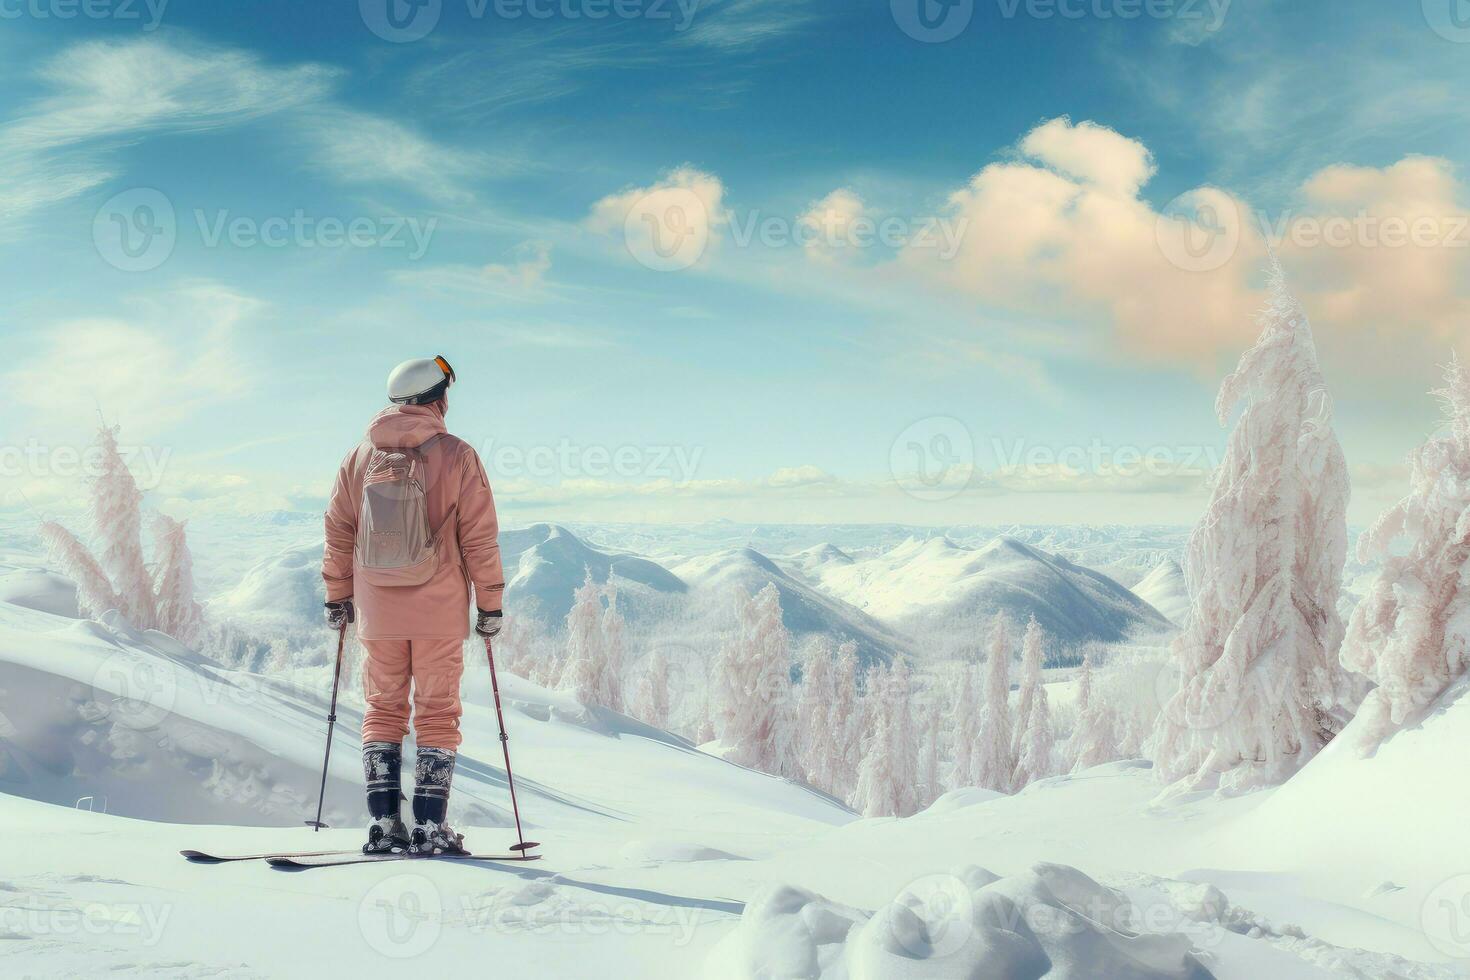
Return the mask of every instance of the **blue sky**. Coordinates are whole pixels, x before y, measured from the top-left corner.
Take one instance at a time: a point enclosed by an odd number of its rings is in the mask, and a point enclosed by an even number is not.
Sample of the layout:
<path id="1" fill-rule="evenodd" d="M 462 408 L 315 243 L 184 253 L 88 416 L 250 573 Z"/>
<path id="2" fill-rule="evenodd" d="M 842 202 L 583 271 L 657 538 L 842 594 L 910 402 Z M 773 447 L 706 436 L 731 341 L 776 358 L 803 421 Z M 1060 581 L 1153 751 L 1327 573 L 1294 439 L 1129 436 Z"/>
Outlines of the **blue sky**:
<path id="1" fill-rule="evenodd" d="M 1314 323 L 1363 520 L 1404 487 L 1403 457 L 1434 428 L 1434 374 L 1470 321 L 1470 233 L 1462 230 L 1470 47 L 1446 3 L 1347 3 L 983 0 L 950 11 L 971 20 L 942 44 L 912 28 L 917 0 L 658 2 L 581 0 L 445 0 L 396 10 L 412 41 L 388 26 L 386 1 L 240 4 L 98 0 L 84 17 L 63 0 L 10 0 L 0 6 L 0 320 L 9 392 L 0 443 L 30 455 L 0 476 L 0 507 L 64 507 L 74 484 L 53 450 L 85 443 L 99 410 L 124 426 L 122 442 L 168 454 L 154 498 L 179 513 L 317 506 L 336 463 L 383 401 L 383 377 L 398 360 L 444 352 L 459 368 L 450 425 L 482 448 L 509 519 L 895 521 L 922 523 L 1193 521 L 1202 500 L 1202 473 L 1225 439 L 1213 415 L 1214 389 L 1253 334 L 1268 227 L 1293 231 L 1275 246 Z M 1200 201 L 1232 209 L 1239 241 L 1220 264 L 1196 269 L 1167 236 L 1180 209 L 1204 225 Z M 1397 248 L 1376 234 L 1394 220 L 1431 222 L 1429 240 Z M 1357 217 L 1348 240 L 1328 247 L 1298 232 Z M 688 247 L 660 254 L 647 228 Z"/>

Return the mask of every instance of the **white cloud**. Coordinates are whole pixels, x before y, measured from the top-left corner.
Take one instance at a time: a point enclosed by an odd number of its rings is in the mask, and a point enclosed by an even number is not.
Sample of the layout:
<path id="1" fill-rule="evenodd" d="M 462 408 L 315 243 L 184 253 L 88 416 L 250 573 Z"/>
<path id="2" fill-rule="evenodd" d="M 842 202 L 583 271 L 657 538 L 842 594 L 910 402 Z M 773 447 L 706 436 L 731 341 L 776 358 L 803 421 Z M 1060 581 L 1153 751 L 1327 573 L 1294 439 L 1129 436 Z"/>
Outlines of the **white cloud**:
<path id="1" fill-rule="evenodd" d="M 693 19 L 693 26 L 681 36 L 685 42 L 732 52 L 745 52 L 803 28 L 817 19 L 819 6 L 810 0 L 716 0 L 701 4 Z"/>
<path id="2" fill-rule="evenodd" d="M 407 269 L 394 273 L 393 281 L 435 291 L 523 299 L 535 298 L 545 291 L 546 277 L 552 267 L 552 245 L 547 241 L 531 240 L 516 246 L 511 262 L 487 264 L 483 266 L 457 265 Z"/>
<path id="3" fill-rule="evenodd" d="M 0 127 L 0 213 L 14 217 L 78 195 L 113 177 L 106 152 L 128 139 L 155 132 L 198 131 L 238 124 L 270 113 L 298 107 L 323 97 L 335 77 L 334 70 L 314 65 L 275 69 L 244 52 L 174 45 L 153 37 L 120 43 L 86 42 L 68 48 L 45 65 L 40 74 L 53 92 Z"/>
<path id="4" fill-rule="evenodd" d="M 1064 115 L 1034 128 L 1023 140 L 1020 147 L 1022 152 L 1063 173 L 1084 182 L 1096 184 L 1114 193 L 1132 195 L 1156 172 L 1151 153 L 1141 142 L 1125 137 L 1113 130 L 1089 121 L 1074 124 Z"/>
<path id="5" fill-rule="evenodd" d="M 311 163 L 328 175 L 345 183 L 372 184 L 397 183 L 429 196 L 455 200 L 468 200 L 472 195 L 463 184 L 485 170 L 490 162 L 478 153 L 459 151 L 435 142 L 394 121 L 365 113 L 335 108 L 326 108 L 305 115 L 300 123 L 309 147 Z"/>
<path id="6" fill-rule="evenodd" d="M 798 223 L 807 230 L 804 247 L 808 256 L 821 261 L 852 260 L 861 254 L 853 228 L 859 220 L 870 219 L 866 205 L 856 193 L 846 188 L 839 188 L 813 204 L 798 217 Z"/>
<path id="7" fill-rule="evenodd" d="M 597 234 L 622 239 L 631 255 L 645 266 L 666 270 L 688 268 L 703 262 L 718 242 L 718 231 L 729 223 L 724 204 L 725 186 L 717 176 L 686 165 L 667 173 L 650 186 L 630 188 L 597 200 L 584 224 L 587 229 Z"/>
<path id="8" fill-rule="evenodd" d="M 124 424 L 127 439 L 136 442 L 154 439 L 205 406 L 226 401 L 249 389 L 253 383 L 252 367 L 235 352 L 234 331 L 258 311 L 259 302 L 217 284 L 196 282 L 149 303 L 142 318 L 82 318 L 60 322 L 47 329 L 45 345 L 19 360 L 0 379 L 15 405 L 29 412 L 34 423 L 45 422 L 47 433 L 66 426 L 74 434 L 88 433 L 96 427 L 99 410 L 109 422 Z"/>

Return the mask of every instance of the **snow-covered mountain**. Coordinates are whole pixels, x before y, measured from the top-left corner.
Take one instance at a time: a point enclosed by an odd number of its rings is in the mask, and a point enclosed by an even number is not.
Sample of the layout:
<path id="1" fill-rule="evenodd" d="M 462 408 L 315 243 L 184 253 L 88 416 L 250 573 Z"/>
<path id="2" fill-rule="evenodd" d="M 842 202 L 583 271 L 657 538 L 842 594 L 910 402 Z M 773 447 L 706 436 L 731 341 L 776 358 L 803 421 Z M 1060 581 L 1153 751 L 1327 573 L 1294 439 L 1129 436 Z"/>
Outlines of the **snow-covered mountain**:
<path id="1" fill-rule="evenodd" d="M 1172 558 L 1165 558 L 1146 576 L 1131 589 L 1134 593 L 1176 624 L 1182 625 L 1190 607 L 1190 600 L 1183 570 L 1177 561 Z"/>
<path id="2" fill-rule="evenodd" d="M 670 601 L 687 593 L 687 586 L 681 579 L 656 562 L 631 554 L 603 551 L 592 547 L 564 527 L 539 523 L 525 529 L 501 531 L 500 541 L 507 580 L 506 605 L 520 616 L 538 619 L 545 625 L 560 626 L 572 606 L 575 590 L 582 586 L 589 572 L 597 583 L 607 583 L 611 575 L 616 578 L 619 609 L 630 622 L 670 608 Z"/>
<path id="3" fill-rule="evenodd" d="M 741 548 L 693 559 L 676 566 L 673 570 L 701 595 L 707 604 L 722 603 L 739 588 L 754 594 L 769 584 L 778 590 L 784 624 L 798 643 L 815 634 L 824 634 L 836 641 L 852 640 L 856 645 L 859 657 L 864 663 L 885 662 L 904 650 L 900 639 L 882 624 L 855 608 L 815 589 L 782 570 L 769 558 L 753 549 Z"/>
<path id="4" fill-rule="evenodd" d="M 1090 641 L 1114 642 L 1136 633 L 1169 629 L 1172 624 L 1146 603 L 1105 575 L 1036 549 L 1013 538 L 999 538 L 978 549 L 963 548 L 946 538 L 912 539 L 882 556 L 842 566 L 828 566 L 821 575 L 821 588 L 884 623 L 909 633 L 932 633 L 962 624 L 978 630 L 997 612 L 1003 612 L 1020 625 L 1034 615 L 1047 634 L 1054 652 Z"/>

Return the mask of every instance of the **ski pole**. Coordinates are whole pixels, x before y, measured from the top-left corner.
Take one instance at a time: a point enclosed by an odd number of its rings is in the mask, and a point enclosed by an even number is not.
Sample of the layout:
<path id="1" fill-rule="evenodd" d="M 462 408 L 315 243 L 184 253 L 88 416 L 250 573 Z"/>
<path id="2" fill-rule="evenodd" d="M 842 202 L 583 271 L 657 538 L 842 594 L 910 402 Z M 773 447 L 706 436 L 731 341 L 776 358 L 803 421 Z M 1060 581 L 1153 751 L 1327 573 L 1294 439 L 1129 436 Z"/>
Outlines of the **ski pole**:
<path id="1" fill-rule="evenodd" d="M 507 780 L 517 831 L 518 843 L 511 846 L 510 850 L 523 852 L 540 845 L 538 842 L 525 842 L 522 831 L 515 791 L 508 747 L 509 738 L 505 726 L 492 647 L 491 638 L 487 636 L 485 642 L 499 729 L 499 735 L 503 750 Z"/>
<path id="2" fill-rule="evenodd" d="M 347 628 L 345 621 L 339 631 L 339 636 L 330 709 L 329 708 L 327 737 L 320 791 L 318 809 L 315 821 L 306 821 L 316 832 L 327 826 L 322 821 L 324 799 L 334 728 L 337 715 L 336 710 Z"/>

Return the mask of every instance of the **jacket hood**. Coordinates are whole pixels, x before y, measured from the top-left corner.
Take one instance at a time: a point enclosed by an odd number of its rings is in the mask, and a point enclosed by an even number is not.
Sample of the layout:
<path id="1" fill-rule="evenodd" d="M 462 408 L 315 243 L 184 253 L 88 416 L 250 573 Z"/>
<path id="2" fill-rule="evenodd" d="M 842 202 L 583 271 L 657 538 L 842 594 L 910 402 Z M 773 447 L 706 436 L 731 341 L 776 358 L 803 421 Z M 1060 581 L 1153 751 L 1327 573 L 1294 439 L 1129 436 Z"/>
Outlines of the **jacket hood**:
<path id="1" fill-rule="evenodd" d="M 442 402 L 429 405 L 394 405 L 384 410 L 374 417 L 367 430 L 367 439 L 377 449 L 404 448 L 416 448 L 435 436 L 446 432 Z"/>

